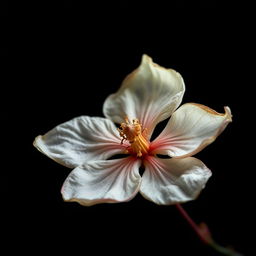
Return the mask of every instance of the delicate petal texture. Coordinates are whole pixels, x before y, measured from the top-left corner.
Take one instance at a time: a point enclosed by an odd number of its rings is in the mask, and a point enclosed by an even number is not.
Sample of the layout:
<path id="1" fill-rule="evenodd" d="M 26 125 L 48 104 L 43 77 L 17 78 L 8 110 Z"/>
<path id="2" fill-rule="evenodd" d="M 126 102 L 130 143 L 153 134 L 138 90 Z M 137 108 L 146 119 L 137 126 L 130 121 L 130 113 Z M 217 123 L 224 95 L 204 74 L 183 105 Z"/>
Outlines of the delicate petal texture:
<path id="1" fill-rule="evenodd" d="M 88 162 L 88 163 L 74 169 L 63 184 L 62 191 L 63 199 L 67 201 L 75 201 L 83 205 L 88 206 L 100 203 L 116 203 L 131 200 L 138 192 L 141 180 L 139 169 L 141 162 L 142 161 L 134 157 L 127 157 L 127 158 L 111 160 L 99 160 Z"/>
<path id="2" fill-rule="evenodd" d="M 100 159 L 106 159 L 115 154 L 120 154 L 124 152 L 126 146 L 120 144 L 121 141 L 117 129 L 112 121 L 105 118 L 82 116 L 81 117 L 75 118 L 56 127 L 43 136 L 39 136 L 35 139 L 34 144 L 40 151 L 57 162 L 71 168 L 79 166 L 89 160 Z"/>
<path id="3" fill-rule="evenodd" d="M 148 136 L 150 137 L 157 123 L 169 117 L 179 105 L 182 99 L 185 90 L 185 86 L 181 75 L 172 69 L 166 69 L 152 62 L 152 59 L 146 55 L 143 55 L 141 65 L 134 71 L 126 77 L 117 93 L 110 95 L 106 100 L 103 107 L 104 115 L 116 123 L 120 123 L 124 121 L 125 116 L 131 119 L 138 118 L 144 129 L 147 128 Z"/>
<path id="4" fill-rule="evenodd" d="M 219 134 L 224 130 L 228 123 L 232 121 L 232 116 L 229 108 L 225 106 L 225 114 L 221 114 L 203 105 L 191 103 L 182 105 L 178 110 L 175 110 L 166 127 L 158 137 L 152 142 L 151 146 L 153 154 L 165 154 L 174 157 L 181 157 L 192 156 L 214 141 Z"/>
<path id="5" fill-rule="evenodd" d="M 157 204 L 166 205 L 184 202 L 195 199 L 199 194 L 204 187 L 207 181 L 211 175 L 211 171 L 199 160 L 195 158 L 191 157 L 186 158 L 182 159 L 162 159 L 151 156 L 146 159 L 145 163 L 145 171 L 142 177 L 142 181 L 140 189 L 141 194 L 147 199 Z"/>

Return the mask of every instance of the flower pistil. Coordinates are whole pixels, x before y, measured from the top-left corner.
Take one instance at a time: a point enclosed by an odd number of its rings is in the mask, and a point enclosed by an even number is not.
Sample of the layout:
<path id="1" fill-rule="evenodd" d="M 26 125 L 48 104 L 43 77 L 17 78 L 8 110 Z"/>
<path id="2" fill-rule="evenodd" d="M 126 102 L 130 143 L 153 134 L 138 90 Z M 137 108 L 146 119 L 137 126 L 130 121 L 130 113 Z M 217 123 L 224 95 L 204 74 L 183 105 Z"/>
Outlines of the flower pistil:
<path id="1" fill-rule="evenodd" d="M 146 138 L 146 128 L 142 128 L 142 124 L 140 123 L 138 119 L 133 119 L 131 123 L 128 117 L 125 117 L 125 122 L 121 122 L 120 128 L 118 128 L 119 133 L 122 138 L 121 143 L 122 145 L 124 140 L 128 140 L 130 144 L 130 145 L 127 149 L 128 152 L 132 154 L 136 154 L 138 158 L 148 153 L 149 147 L 149 142 Z"/>

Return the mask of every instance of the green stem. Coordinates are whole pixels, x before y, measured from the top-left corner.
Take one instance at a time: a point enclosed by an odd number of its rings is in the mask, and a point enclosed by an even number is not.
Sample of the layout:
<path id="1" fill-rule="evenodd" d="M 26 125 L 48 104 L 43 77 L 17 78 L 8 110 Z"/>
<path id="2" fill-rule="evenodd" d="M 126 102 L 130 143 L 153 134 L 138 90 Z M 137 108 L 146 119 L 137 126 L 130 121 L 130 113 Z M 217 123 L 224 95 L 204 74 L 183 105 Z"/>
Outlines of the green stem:
<path id="1" fill-rule="evenodd" d="M 218 244 L 213 240 L 210 232 L 206 224 L 202 223 L 200 224 L 202 225 L 197 225 L 194 221 L 188 214 L 185 210 L 180 204 L 176 204 L 176 206 L 179 211 L 184 218 L 189 224 L 196 233 L 201 240 L 203 242 L 207 245 L 214 249 L 216 251 L 223 255 L 232 256 L 243 256 L 243 255 L 229 248 L 225 247 L 223 247 Z"/>
<path id="2" fill-rule="evenodd" d="M 243 256 L 243 255 L 229 248 L 221 246 L 215 242 L 214 241 L 210 244 L 208 245 L 210 246 L 218 252 L 224 255 L 231 256 Z"/>

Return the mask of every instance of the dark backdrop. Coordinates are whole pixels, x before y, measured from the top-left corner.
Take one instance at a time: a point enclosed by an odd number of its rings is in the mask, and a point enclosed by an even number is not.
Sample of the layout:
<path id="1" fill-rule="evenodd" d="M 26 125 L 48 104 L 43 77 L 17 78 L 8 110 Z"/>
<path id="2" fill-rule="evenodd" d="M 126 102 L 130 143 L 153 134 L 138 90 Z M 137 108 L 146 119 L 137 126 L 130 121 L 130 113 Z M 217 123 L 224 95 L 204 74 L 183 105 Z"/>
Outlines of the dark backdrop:
<path id="1" fill-rule="evenodd" d="M 18 190 L 11 211 L 22 227 L 15 226 L 11 235 L 19 233 L 22 248 L 36 256 L 39 252 L 60 254 L 66 252 L 88 255 L 101 253 L 119 255 L 127 254 L 188 255 L 217 255 L 202 244 L 173 206 L 158 206 L 144 199 L 139 195 L 129 203 L 96 205 L 88 208 L 75 203 L 63 203 L 59 189 L 71 170 L 59 165 L 38 152 L 32 145 L 33 140 L 38 134 L 43 134 L 59 124 L 81 115 L 102 116 L 102 105 L 106 97 L 118 89 L 124 77 L 139 65 L 143 53 L 150 55 L 156 63 L 176 70 L 182 74 L 186 85 L 186 91 L 183 102 L 195 102 L 207 105 L 220 112 L 226 104 L 232 109 L 233 121 L 216 141 L 197 155 L 212 171 L 213 175 L 203 192 L 197 200 L 185 204 L 184 207 L 197 222 L 205 221 L 209 226 L 216 241 L 224 245 L 231 245 L 246 255 L 252 255 L 253 250 L 252 237 L 249 230 L 253 230 L 253 171 L 250 145 L 253 139 L 253 116 L 250 112 L 253 108 L 252 102 L 253 86 L 249 76 L 254 73 L 247 60 L 252 58 L 251 46 L 252 40 L 250 15 L 240 18 L 241 13 L 230 9 L 223 10 L 214 0 L 205 4 L 200 0 L 186 5 L 185 1 L 145 4 L 128 1 L 113 3 L 76 4 L 70 1 L 64 1 L 57 3 L 29 4 L 15 23 L 18 33 L 18 43 L 10 59 L 15 71 L 10 77 L 12 82 L 10 88 L 15 97 L 15 129 L 19 128 L 17 139 L 25 142 L 13 149 L 18 156 L 24 154 L 15 173 Z M 9 178 L 9 187 L 14 186 Z"/>

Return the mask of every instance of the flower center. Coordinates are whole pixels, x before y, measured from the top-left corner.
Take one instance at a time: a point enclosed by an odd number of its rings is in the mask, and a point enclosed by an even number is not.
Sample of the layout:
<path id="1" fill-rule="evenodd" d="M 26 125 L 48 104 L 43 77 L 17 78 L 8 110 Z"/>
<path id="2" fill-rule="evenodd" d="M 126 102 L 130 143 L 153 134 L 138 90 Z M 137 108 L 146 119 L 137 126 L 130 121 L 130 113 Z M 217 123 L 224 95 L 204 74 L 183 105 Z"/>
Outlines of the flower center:
<path id="1" fill-rule="evenodd" d="M 146 128 L 142 130 L 142 125 L 140 124 L 138 119 L 133 119 L 131 123 L 128 118 L 127 116 L 122 124 L 121 122 L 120 129 L 118 128 L 119 133 L 122 138 L 122 139 L 121 143 L 122 145 L 124 140 L 128 140 L 131 146 L 127 148 L 128 152 L 132 154 L 136 154 L 138 158 L 148 153 L 149 147 L 149 141 L 145 138 Z"/>

